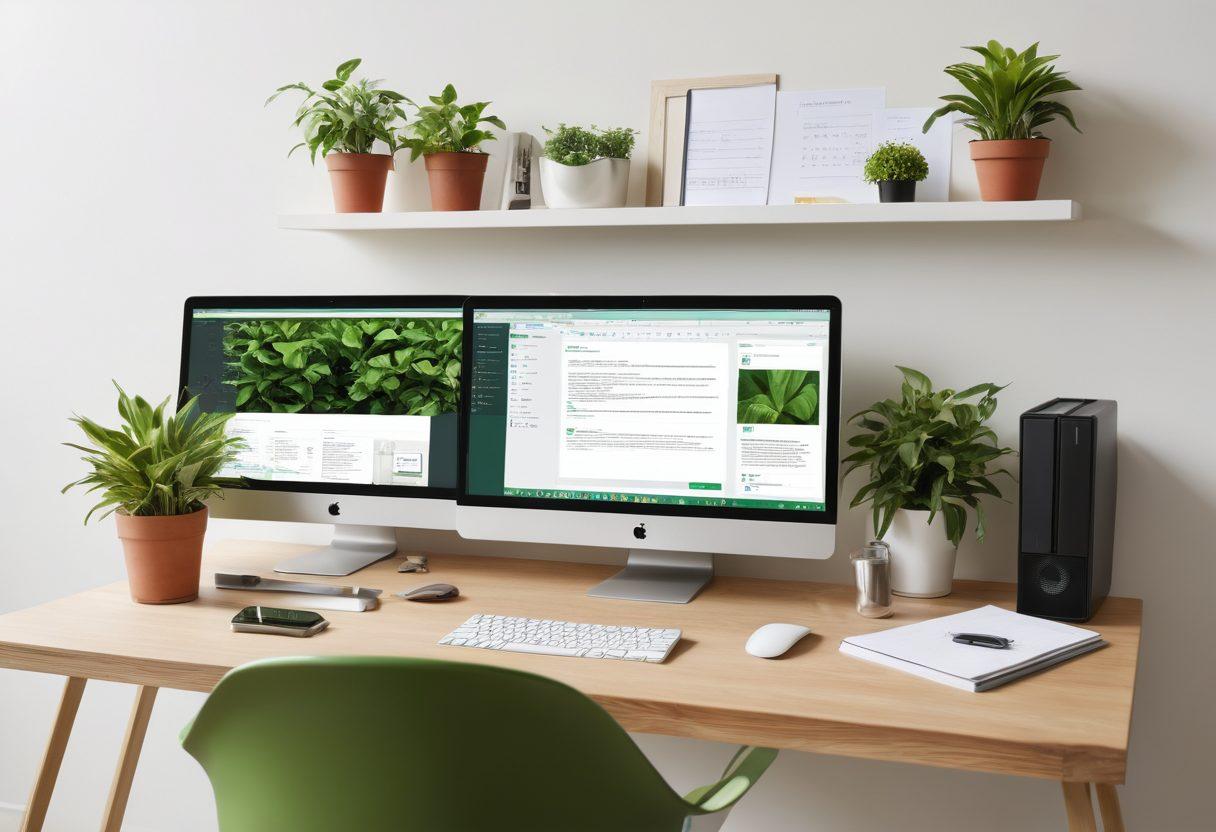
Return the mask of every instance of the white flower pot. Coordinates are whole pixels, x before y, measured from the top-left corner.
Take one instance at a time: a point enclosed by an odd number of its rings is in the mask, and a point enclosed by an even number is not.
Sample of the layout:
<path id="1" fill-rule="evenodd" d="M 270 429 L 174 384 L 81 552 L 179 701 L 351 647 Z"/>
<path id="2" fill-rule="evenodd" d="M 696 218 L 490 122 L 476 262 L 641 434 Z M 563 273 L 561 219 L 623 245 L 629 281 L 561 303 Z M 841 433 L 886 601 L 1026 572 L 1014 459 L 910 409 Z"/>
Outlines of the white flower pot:
<path id="1" fill-rule="evenodd" d="M 626 201 L 630 159 L 599 159 L 586 165 L 576 166 L 563 165 L 543 156 L 540 161 L 541 186 L 547 206 L 551 208 L 601 208 L 624 207 Z"/>
<path id="2" fill-rule="evenodd" d="M 939 512 L 929 524 L 927 511 L 902 509 L 897 511 L 884 538 L 891 550 L 891 589 L 895 594 L 910 597 L 930 598 L 945 596 L 951 593 L 956 561 L 957 549 L 946 536 L 945 516 Z"/>

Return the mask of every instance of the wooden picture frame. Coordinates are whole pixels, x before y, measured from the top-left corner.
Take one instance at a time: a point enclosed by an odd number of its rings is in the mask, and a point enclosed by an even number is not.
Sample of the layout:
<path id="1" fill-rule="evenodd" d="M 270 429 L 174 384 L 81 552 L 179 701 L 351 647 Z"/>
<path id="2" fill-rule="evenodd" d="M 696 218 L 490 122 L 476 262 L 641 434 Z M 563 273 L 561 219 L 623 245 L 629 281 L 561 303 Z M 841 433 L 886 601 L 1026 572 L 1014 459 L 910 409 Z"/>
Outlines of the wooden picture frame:
<path id="1" fill-rule="evenodd" d="M 778 83 L 778 74 L 745 74 L 713 77 L 660 80 L 652 82 L 646 172 L 646 206 L 679 205 L 680 182 L 677 176 L 668 176 L 669 170 L 676 173 L 682 172 L 682 164 L 687 95 L 690 90 L 750 86 Z"/>

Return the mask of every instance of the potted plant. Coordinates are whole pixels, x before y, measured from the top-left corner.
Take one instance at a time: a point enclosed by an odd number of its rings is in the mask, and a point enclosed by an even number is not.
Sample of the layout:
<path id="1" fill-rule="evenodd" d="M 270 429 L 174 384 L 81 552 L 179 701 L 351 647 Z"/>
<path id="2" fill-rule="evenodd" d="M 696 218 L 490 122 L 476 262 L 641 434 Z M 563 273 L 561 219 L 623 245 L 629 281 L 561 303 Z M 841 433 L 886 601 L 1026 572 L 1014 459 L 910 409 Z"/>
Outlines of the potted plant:
<path id="1" fill-rule="evenodd" d="M 626 204 L 630 158 L 635 142 L 636 131 L 629 128 L 601 129 L 593 125 L 590 130 L 577 126 L 568 126 L 563 123 L 555 131 L 545 130 L 548 135 L 540 165 L 542 188 L 547 204 L 552 208 L 591 208 L 622 207 Z"/>
<path id="2" fill-rule="evenodd" d="M 961 63 L 948 66 L 944 71 L 959 81 L 969 95 L 955 94 L 940 96 L 948 103 L 930 115 L 923 128 L 926 133 L 938 117 L 954 112 L 964 114 L 963 124 L 980 136 L 970 143 L 971 156 L 975 163 L 982 200 L 988 201 L 1011 200 L 1032 200 L 1036 198 L 1044 164 L 1051 147 L 1050 140 L 1042 136 L 1038 129 L 1060 116 L 1080 133 L 1071 109 L 1052 98 L 1060 93 L 1082 89 L 1055 69 L 1053 62 L 1059 55 L 1039 56 L 1037 43 L 1019 53 L 991 39 L 986 46 L 965 47 L 984 57 L 984 65 Z"/>
<path id="3" fill-rule="evenodd" d="M 920 150 L 911 144 L 900 142 L 882 142 L 865 162 L 863 174 L 864 181 L 878 184 L 880 201 L 884 203 L 897 202 L 915 202 L 915 184 L 928 176 L 928 164 Z"/>
<path id="4" fill-rule="evenodd" d="M 496 116 L 483 114 L 490 102 L 480 102 L 464 105 L 457 104 L 457 93 L 452 84 L 448 84 L 439 96 L 429 96 L 432 105 L 418 107 L 418 118 L 401 138 L 401 145 L 411 149 L 411 162 L 422 156 L 427 170 L 433 210 L 478 210 L 488 157 L 479 147 L 483 142 L 496 139 L 493 133 L 481 128 L 481 124 L 490 124 L 505 130 L 505 124 Z"/>
<path id="5" fill-rule="evenodd" d="M 957 549 L 968 523 L 968 509 L 975 511 L 975 537 L 982 543 L 985 535 L 985 518 L 981 496 L 1002 497 L 992 478 L 1009 471 L 989 466 L 1013 450 L 998 445 L 995 432 L 985 424 L 997 407 L 996 393 L 1004 388 L 985 382 L 961 391 L 946 389 L 935 392 L 928 376 L 916 370 L 899 366 L 903 379 L 900 398 L 877 402 L 851 418 L 863 431 L 847 440 L 856 451 L 845 458 L 844 477 L 857 468 L 868 467 L 870 478 L 857 492 L 850 505 L 871 504 L 874 535 L 891 545 L 892 592 L 911 597 L 940 597 L 951 592 Z"/>
<path id="6" fill-rule="evenodd" d="M 95 447 L 64 443 L 87 454 L 83 458 L 93 469 L 85 476 L 63 488 L 64 493 L 75 486 L 89 486 L 88 492 L 102 491 L 102 499 L 86 513 L 85 523 L 100 511 L 99 519 L 114 513 L 123 546 L 131 596 L 137 603 L 164 604 L 192 601 L 198 595 L 202 546 L 208 515 L 204 500 L 229 487 L 239 487 L 243 481 L 217 475 L 235 457 L 244 440 L 225 436 L 225 426 L 233 413 L 198 413 L 198 397 L 191 398 L 176 414 L 165 415 L 168 398 L 154 409 L 141 397 L 130 398 L 118 385 L 118 410 L 123 422 L 119 429 L 109 429 L 79 415 L 72 418 Z"/>
<path id="7" fill-rule="evenodd" d="M 269 104 L 286 91 L 300 90 L 307 94 L 292 123 L 303 130 L 304 140 L 290 149 L 289 156 L 301 147 L 307 147 L 314 165 L 318 151 L 325 160 L 330 176 L 336 212 L 378 212 L 382 211 L 387 174 L 393 167 L 393 155 L 399 147 L 396 131 L 406 117 L 400 103 L 407 100 L 401 93 L 379 88 L 379 81 L 350 81 L 350 74 L 362 61 L 355 57 L 338 66 L 334 78 L 323 82 L 320 92 L 301 82 L 281 86 L 265 103 Z M 372 153 L 377 140 L 388 146 L 388 153 Z"/>

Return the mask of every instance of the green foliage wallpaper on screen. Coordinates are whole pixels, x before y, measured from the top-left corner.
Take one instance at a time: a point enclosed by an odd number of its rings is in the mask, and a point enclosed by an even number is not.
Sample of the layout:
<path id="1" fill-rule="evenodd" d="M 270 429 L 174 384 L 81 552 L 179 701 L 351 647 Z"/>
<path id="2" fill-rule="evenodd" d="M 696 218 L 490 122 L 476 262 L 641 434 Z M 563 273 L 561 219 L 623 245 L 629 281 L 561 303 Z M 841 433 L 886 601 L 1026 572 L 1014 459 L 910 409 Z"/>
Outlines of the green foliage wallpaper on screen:
<path id="1" fill-rule="evenodd" d="M 739 369 L 737 408 L 737 423 L 742 424 L 782 424 L 819 425 L 819 371 L 780 369 Z"/>
<path id="2" fill-rule="evenodd" d="M 349 413 L 432 416 L 456 412 L 460 384 L 462 321 L 451 319 L 429 318 L 345 319 L 260 319 L 226 323 L 223 347 L 227 370 L 224 383 L 237 388 L 235 404 L 237 412 L 316 413 Z"/>

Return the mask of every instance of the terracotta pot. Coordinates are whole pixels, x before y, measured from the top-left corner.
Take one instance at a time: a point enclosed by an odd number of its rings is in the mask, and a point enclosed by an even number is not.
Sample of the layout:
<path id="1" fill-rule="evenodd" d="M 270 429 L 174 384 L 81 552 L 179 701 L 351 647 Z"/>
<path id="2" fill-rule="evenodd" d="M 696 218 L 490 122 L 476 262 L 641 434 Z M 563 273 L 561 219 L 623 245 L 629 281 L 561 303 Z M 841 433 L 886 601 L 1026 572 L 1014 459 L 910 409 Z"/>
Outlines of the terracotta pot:
<path id="1" fill-rule="evenodd" d="M 123 544 L 130 594 L 135 602 L 147 604 L 167 604 L 191 601 L 198 597 L 202 549 L 209 511 L 205 507 L 191 514 L 172 516 L 133 516 L 115 513 L 118 535 Z"/>
<path id="2" fill-rule="evenodd" d="M 488 160 L 488 154 L 467 152 L 441 152 L 424 156 L 430 189 L 432 210 L 441 211 L 478 210 L 480 206 L 482 187 Z"/>
<path id="3" fill-rule="evenodd" d="M 386 154 L 330 153 L 324 157 L 330 176 L 335 208 L 337 213 L 373 213 L 382 212 L 387 175 L 393 168 L 393 156 Z"/>
<path id="4" fill-rule="evenodd" d="M 977 140 L 969 143 L 971 157 L 975 164 L 982 201 L 1023 201 L 1036 199 L 1045 161 L 1050 151 L 1051 140 L 1032 139 L 981 141 Z"/>

